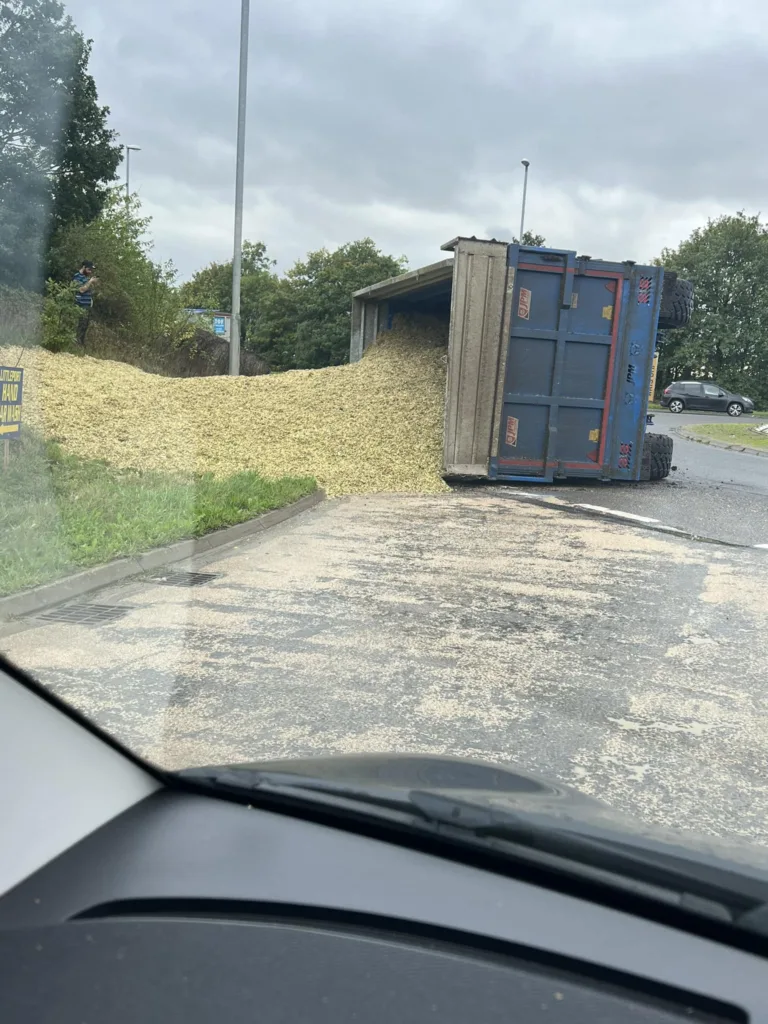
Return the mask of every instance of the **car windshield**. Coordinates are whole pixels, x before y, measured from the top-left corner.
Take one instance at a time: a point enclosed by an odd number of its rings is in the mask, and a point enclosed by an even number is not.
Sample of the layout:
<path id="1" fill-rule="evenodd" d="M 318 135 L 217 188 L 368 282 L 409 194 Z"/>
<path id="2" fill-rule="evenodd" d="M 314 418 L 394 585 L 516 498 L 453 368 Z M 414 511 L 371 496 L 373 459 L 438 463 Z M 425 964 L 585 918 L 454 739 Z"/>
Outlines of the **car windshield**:
<path id="1" fill-rule="evenodd" d="M 362 4 L 333 0 L 240 3 L 8 0 L 0 6 L 0 644 L 5 662 L 35 678 L 140 756 L 168 770 L 358 752 L 441 754 L 499 763 L 576 789 L 647 824 L 764 846 L 768 841 L 766 682 L 768 671 L 768 233 L 757 139 L 768 20 L 756 6 L 747 22 L 727 15 L 721 4 L 650 0 L 641 11 L 597 0 L 584 5 L 448 0 Z"/>

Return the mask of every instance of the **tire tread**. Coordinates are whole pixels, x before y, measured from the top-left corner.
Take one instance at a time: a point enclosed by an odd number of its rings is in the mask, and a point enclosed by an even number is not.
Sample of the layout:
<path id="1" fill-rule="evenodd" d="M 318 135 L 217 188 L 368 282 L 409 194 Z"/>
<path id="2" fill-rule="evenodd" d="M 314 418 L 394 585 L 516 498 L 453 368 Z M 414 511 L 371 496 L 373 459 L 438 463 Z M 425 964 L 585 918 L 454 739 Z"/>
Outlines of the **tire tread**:
<path id="1" fill-rule="evenodd" d="M 653 433 L 645 434 L 641 475 L 641 480 L 661 480 L 669 476 L 672 467 L 673 439 L 667 435 Z"/>
<path id="2" fill-rule="evenodd" d="M 689 323 L 693 312 L 694 302 L 694 293 L 693 284 L 689 281 L 680 279 L 675 272 L 665 272 L 658 326 L 661 331 L 686 327 Z"/>

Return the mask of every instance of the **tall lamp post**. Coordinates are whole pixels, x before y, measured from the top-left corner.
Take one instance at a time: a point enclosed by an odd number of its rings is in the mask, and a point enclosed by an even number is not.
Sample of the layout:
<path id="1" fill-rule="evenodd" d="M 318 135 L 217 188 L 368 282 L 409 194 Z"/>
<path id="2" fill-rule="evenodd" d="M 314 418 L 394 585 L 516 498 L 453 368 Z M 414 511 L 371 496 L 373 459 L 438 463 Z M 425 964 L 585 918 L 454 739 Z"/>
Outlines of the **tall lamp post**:
<path id="1" fill-rule="evenodd" d="M 233 263 L 232 304 L 229 361 L 229 375 L 238 376 L 240 372 L 240 316 L 241 294 L 243 207 L 244 191 L 244 171 L 246 116 L 250 0 L 241 0 L 241 15 L 237 131 Z"/>
<path id="2" fill-rule="evenodd" d="M 530 161 L 524 159 L 521 162 L 524 168 L 524 181 L 521 216 L 520 231 L 519 239 L 521 244 L 523 244 L 523 238 L 525 218 L 527 193 L 528 175 Z"/>
<path id="3" fill-rule="evenodd" d="M 130 197 L 130 155 L 132 151 L 141 151 L 141 147 L 130 145 L 126 145 L 124 146 L 126 153 L 125 157 L 126 161 L 126 180 L 125 184 L 126 192 L 126 202 Z"/>

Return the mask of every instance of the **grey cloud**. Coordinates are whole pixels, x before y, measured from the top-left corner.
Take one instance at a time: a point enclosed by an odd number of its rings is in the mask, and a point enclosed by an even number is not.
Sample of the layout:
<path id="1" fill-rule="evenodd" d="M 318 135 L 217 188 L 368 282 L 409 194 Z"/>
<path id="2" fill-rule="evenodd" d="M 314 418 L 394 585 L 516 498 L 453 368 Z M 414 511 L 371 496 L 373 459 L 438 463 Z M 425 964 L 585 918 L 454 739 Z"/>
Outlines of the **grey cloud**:
<path id="1" fill-rule="evenodd" d="M 462 16 L 435 18 L 434 31 L 411 33 L 405 7 L 382 28 L 382 20 L 334 17 L 334 0 L 325 0 L 325 27 L 298 17 L 296 0 L 254 6 L 248 133 L 248 182 L 290 204 L 292 194 L 354 204 L 378 201 L 429 211 L 468 211 L 477 182 L 499 182 L 518 170 L 521 154 L 529 158 L 538 183 L 571 191 L 579 186 L 640 189 L 665 200 L 718 199 L 739 205 L 759 202 L 764 194 L 765 143 L 760 121 L 768 98 L 768 59 L 765 42 L 698 49 L 672 59 L 649 52 L 643 57 L 586 66 L 581 54 L 555 39 L 553 27 L 521 18 L 530 7 L 521 0 L 505 3 L 453 4 Z M 229 6 L 178 2 L 152 9 L 148 0 L 134 0 L 130 7 L 112 4 L 114 35 L 96 38 L 94 65 L 101 93 L 120 98 L 113 104 L 122 136 L 143 142 L 143 173 L 172 175 L 210 199 L 229 200 L 235 120 L 238 13 Z M 599 30 L 602 4 L 578 9 Z"/>
<path id="2" fill-rule="evenodd" d="M 507 227 L 489 227 L 485 229 L 483 237 L 490 238 L 494 238 L 501 241 L 511 242 L 517 232 Z"/>

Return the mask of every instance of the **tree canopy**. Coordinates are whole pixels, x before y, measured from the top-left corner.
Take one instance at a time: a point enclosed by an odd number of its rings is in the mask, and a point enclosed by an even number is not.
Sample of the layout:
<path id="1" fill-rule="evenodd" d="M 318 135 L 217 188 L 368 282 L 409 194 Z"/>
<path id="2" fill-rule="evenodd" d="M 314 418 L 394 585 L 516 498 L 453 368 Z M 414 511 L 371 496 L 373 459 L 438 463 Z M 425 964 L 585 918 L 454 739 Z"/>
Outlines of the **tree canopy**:
<path id="1" fill-rule="evenodd" d="M 109 183 L 115 180 L 122 153 L 114 132 L 107 128 L 108 108 L 98 105 L 95 83 L 87 70 L 92 45 L 80 34 L 58 0 L 7 0 L 0 4 L 0 220 L 0 283 L 38 288 L 42 280 L 44 254 L 51 232 L 74 219 L 87 222 L 97 216 L 107 199 Z"/>
<path id="2" fill-rule="evenodd" d="M 663 384 L 676 379 L 694 378 L 711 379 L 731 390 L 744 392 L 764 406 L 768 405 L 768 228 L 758 217 L 741 213 L 723 216 L 696 230 L 675 249 L 664 249 L 658 262 L 693 282 L 695 291 L 694 312 L 689 327 L 666 333 L 660 356 L 660 380 Z"/>
<path id="3" fill-rule="evenodd" d="M 523 232 L 522 245 L 536 247 L 542 247 L 546 245 L 546 238 L 542 235 L 533 233 L 530 231 L 526 230 Z M 513 237 L 513 242 L 517 243 L 519 241 L 517 237 Z"/>
<path id="4" fill-rule="evenodd" d="M 231 312 L 231 305 L 233 274 L 233 262 L 230 260 L 222 263 L 212 262 L 195 274 L 192 279 L 181 286 L 180 293 L 183 303 L 190 308 L 203 308 L 225 312 Z M 274 262 L 268 257 L 266 247 L 262 242 L 251 242 L 246 240 L 243 244 L 241 257 L 243 281 L 259 275 L 270 275 Z"/>
<path id="5" fill-rule="evenodd" d="M 244 243 L 241 309 L 244 344 L 275 368 L 320 367 L 342 363 L 348 360 L 351 298 L 354 291 L 403 272 L 407 265 L 404 257 L 395 258 L 382 253 L 370 237 L 345 244 L 334 250 L 322 249 L 309 253 L 304 260 L 299 260 L 281 278 L 273 272 L 274 261 L 269 258 L 263 243 Z M 186 306 L 231 311 L 232 261 L 211 263 L 181 287 L 182 300 Z"/>
<path id="6" fill-rule="evenodd" d="M 305 259 L 297 261 L 286 274 L 282 289 L 277 294 L 263 325 L 265 332 L 275 325 L 280 331 L 287 320 L 292 325 L 281 339 L 282 358 L 287 366 L 319 367 L 344 363 L 349 358 L 351 299 L 354 292 L 371 284 L 403 273 L 408 266 L 405 257 L 392 257 L 381 252 L 370 237 L 340 246 L 333 251 L 322 249 L 309 253 Z M 270 337 L 267 333 L 261 341 L 266 352 Z"/>

